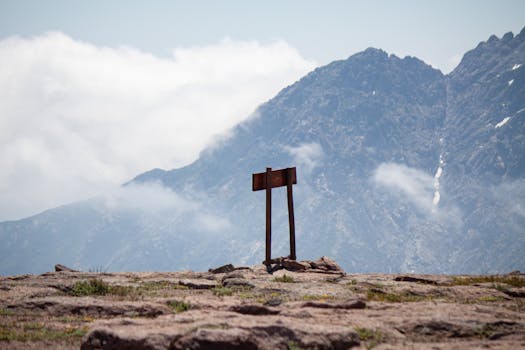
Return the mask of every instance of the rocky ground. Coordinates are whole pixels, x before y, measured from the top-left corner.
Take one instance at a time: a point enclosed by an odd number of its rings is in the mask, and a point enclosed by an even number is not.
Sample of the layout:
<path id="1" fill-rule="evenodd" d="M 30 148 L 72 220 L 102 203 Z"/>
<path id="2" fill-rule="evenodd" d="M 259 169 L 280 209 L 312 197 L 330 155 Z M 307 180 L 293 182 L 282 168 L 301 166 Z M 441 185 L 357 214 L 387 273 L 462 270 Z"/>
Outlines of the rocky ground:
<path id="1" fill-rule="evenodd" d="M 330 259 L 321 259 L 315 262 L 296 263 L 283 261 L 286 267 L 269 274 L 264 266 L 234 268 L 230 265 L 214 271 L 204 272 L 187 271 L 164 273 L 157 272 L 117 273 L 61 271 L 42 274 L 0 277 L 0 348 L 13 349 L 249 349 L 412 349 L 512 349 L 525 348 L 525 275 L 516 272 L 505 275 L 489 276 L 402 275 L 343 273 Z"/>

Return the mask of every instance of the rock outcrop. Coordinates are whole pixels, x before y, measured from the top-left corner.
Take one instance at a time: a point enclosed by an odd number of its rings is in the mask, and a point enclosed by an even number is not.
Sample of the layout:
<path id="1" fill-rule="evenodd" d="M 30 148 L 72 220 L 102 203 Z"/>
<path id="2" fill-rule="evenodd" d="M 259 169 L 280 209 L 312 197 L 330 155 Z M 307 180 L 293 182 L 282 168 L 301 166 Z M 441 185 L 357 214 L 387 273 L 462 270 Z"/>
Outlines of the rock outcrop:
<path id="1" fill-rule="evenodd" d="M 269 274 L 263 265 L 240 269 L 233 267 L 220 272 L 116 273 L 54 272 L 44 274 L 0 277 L 0 348 L 19 349 L 81 349 L 85 350 L 134 349 L 158 350 L 163 349 L 394 349 L 414 348 L 423 349 L 511 349 L 525 347 L 525 320 L 524 314 L 525 275 L 519 274 L 480 276 L 345 274 L 332 259 L 325 257 L 314 261 L 300 261 L 295 264 L 286 258 L 281 261 L 281 269 Z"/>

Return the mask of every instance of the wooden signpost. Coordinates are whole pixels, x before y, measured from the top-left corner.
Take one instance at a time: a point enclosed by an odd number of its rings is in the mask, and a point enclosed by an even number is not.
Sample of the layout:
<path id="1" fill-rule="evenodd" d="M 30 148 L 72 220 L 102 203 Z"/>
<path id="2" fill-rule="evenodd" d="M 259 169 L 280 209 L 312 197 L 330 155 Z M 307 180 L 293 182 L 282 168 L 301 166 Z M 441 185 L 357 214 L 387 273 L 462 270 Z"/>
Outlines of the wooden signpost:
<path id="1" fill-rule="evenodd" d="M 252 191 L 266 190 L 266 251 L 265 264 L 267 267 L 271 266 L 272 261 L 271 256 L 271 192 L 272 188 L 287 186 L 287 196 L 289 220 L 290 238 L 290 253 L 289 258 L 296 261 L 295 231 L 292 185 L 297 184 L 296 173 L 296 167 L 277 170 L 273 170 L 270 168 L 266 168 L 266 172 L 260 173 L 252 174 Z"/>

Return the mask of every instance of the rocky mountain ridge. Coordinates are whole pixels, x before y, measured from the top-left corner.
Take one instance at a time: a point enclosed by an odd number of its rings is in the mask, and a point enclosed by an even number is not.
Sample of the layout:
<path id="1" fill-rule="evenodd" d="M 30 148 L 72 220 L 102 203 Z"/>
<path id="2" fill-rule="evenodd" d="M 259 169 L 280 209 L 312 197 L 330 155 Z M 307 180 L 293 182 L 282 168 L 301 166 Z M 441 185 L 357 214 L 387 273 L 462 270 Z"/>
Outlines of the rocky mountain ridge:
<path id="1" fill-rule="evenodd" d="M 1 273 L 41 272 L 42 267 L 51 265 L 58 257 L 67 264 L 81 269 L 98 268 L 115 271 L 148 270 L 201 269 L 231 261 L 240 264 L 253 264 L 262 260 L 264 253 L 264 199 L 262 194 L 251 192 L 251 174 L 272 167 L 298 166 L 298 183 L 295 190 L 298 257 L 311 259 L 321 253 L 333 256 L 347 271 L 370 272 L 484 273 L 525 270 L 525 213 L 525 112 L 525 34 L 523 30 L 519 35 L 507 34 L 501 39 L 493 37 L 467 53 L 454 71 L 447 76 L 414 57 L 399 58 L 377 49 L 368 49 L 349 58 L 318 68 L 261 106 L 253 116 L 235 128 L 229 135 L 204 151 L 196 162 L 183 168 L 167 171 L 156 169 L 138 176 L 116 194 L 54 209 L 24 220 L 0 223 L 0 237 L 5 244 L 0 249 Z M 280 191 L 274 191 L 274 253 L 284 256 L 288 248 L 285 201 Z"/>

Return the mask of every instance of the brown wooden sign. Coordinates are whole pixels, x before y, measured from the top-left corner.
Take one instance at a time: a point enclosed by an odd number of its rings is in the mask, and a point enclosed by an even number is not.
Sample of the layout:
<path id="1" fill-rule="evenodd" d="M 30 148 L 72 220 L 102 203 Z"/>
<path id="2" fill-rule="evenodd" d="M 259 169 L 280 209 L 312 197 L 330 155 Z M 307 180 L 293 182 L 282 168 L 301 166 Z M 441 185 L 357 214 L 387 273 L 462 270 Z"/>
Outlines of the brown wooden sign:
<path id="1" fill-rule="evenodd" d="M 266 190 L 266 251 L 265 264 L 270 269 L 272 260 L 271 257 L 271 189 L 276 187 L 287 186 L 287 195 L 290 235 L 290 253 L 289 258 L 296 261 L 295 233 L 295 229 L 293 203 L 293 198 L 292 185 L 297 184 L 296 173 L 296 167 L 288 168 L 276 170 L 269 168 L 263 173 L 252 174 L 252 191 Z"/>
<path id="2" fill-rule="evenodd" d="M 287 186 L 288 182 L 287 176 L 289 171 L 292 179 L 292 184 L 297 184 L 296 173 L 296 169 L 294 166 L 293 168 L 289 168 L 271 171 L 271 188 L 274 188 L 283 186 Z M 252 186 L 252 190 L 255 191 L 266 189 L 266 185 L 267 179 L 266 172 L 261 173 L 252 174 L 253 179 Z"/>

